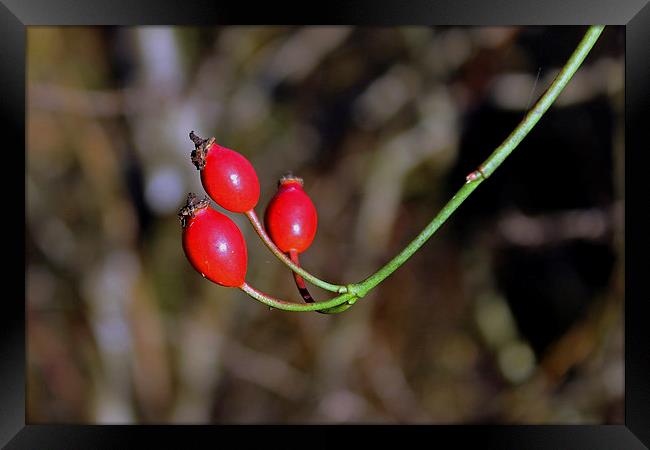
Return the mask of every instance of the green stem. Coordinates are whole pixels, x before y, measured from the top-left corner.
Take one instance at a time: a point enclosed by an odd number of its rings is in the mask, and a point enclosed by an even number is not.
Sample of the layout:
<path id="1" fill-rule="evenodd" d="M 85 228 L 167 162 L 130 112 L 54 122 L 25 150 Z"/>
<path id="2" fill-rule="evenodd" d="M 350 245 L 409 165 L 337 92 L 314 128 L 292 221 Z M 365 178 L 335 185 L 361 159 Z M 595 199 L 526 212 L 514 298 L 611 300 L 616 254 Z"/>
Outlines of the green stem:
<path id="1" fill-rule="evenodd" d="M 403 264 L 431 237 L 482 182 L 489 177 L 520 143 L 531 130 L 559 95 L 578 69 L 604 29 L 604 26 L 591 26 L 563 68 L 543 95 L 515 129 L 478 169 L 467 176 L 466 182 L 417 237 L 389 262 L 362 282 L 344 287 L 328 283 L 318 279 L 297 266 L 279 250 L 266 234 L 253 210 L 245 213 L 262 240 L 277 257 L 294 271 L 319 287 L 343 294 L 327 301 L 304 304 L 299 304 L 273 298 L 255 289 L 244 283 L 240 288 L 253 298 L 273 308 L 289 311 L 318 311 L 328 309 L 328 312 L 339 312 L 344 310 L 388 277 Z"/>
<path id="2" fill-rule="evenodd" d="M 518 145 L 537 123 L 542 116 L 556 99 L 573 76 L 588 54 L 604 29 L 602 24 L 590 27 L 576 49 L 563 68 L 556 77 L 551 85 L 517 127 L 506 139 L 487 159 L 479 168 L 480 174 L 485 178 L 490 176 Z"/>
<path id="3" fill-rule="evenodd" d="M 338 306 L 322 310 L 317 311 L 324 314 L 336 314 L 345 311 L 351 307 L 356 301 L 356 297 L 354 297 L 352 302 L 349 301 Z"/>
<path id="4" fill-rule="evenodd" d="M 239 288 L 253 298 L 270 307 L 286 311 L 298 312 L 313 311 L 319 311 L 331 308 L 336 308 L 331 311 L 336 312 L 342 310 L 340 306 L 349 302 L 354 303 L 356 300 L 354 294 L 348 293 L 343 294 L 329 300 L 306 304 L 300 304 L 279 299 L 270 296 L 252 287 L 245 283 Z"/>
<path id="5" fill-rule="evenodd" d="M 396 256 L 384 266 L 372 275 L 360 283 L 350 287 L 350 291 L 354 293 L 359 297 L 363 296 L 390 275 L 413 255 L 440 227 L 449 217 L 478 186 L 484 180 L 481 178 L 474 181 L 466 183 L 452 198 L 434 218 L 414 240 Z"/>
<path id="6" fill-rule="evenodd" d="M 332 292 L 341 293 L 347 292 L 347 287 L 326 282 L 320 279 L 306 271 L 301 267 L 297 265 L 284 253 L 278 248 L 265 231 L 253 208 L 245 213 L 246 217 L 248 218 L 257 234 L 270 251 L 285 265 L 311 283 L 321 288 Z"/>
<path id="7" fill-rule="evenodd" d="M 348 290 L 358 297 L 362 297 L 389 276 L 415 253 L 440 227 L 478 186 L 493 173 L 496 169 L 512 152 L 532 129 L 559 95 L 580 66 L 602 32 L 605 27 L 600 25 L 590 27 L 576 49 L 550 86 L 511 134 L 505 140 L 486 160 L 476 171 L 467 176 L 466 182 L 452 198 L 416 238 L 402 251 L 378 271 L 361 282 L 354 285 L 349 286 Z"/>
<path id="8" fill-rule="evenodd" d="M 293 271 L 294 280 L 297 288 L 303 299 L 307 303 L 312 303 L 317 302 L 312 296 L 305 284 L 304 281 L 300 275 L 294 272 Z M 341 312 L 346 310 L 352 306 L 348 302 L 334 308 L 324 310 L 316 311 L 323 314 L 332 314 Z M 289 253 L 290 260 L 299 267 L 300 267 L 299 255 L 297 251 L 291 250 Z"/>

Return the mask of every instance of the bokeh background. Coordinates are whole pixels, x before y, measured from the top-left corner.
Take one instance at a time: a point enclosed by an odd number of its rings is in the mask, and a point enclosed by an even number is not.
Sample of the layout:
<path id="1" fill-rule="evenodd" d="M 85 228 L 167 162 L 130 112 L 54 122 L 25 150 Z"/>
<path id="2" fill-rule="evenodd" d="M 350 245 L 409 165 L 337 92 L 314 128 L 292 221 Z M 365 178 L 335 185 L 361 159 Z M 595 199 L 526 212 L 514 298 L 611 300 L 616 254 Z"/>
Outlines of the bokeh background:
<path id="1" fill-rule="evenodd" d="M 313 246 L 301 257 L 305 268 L 333 282 L 353 282 L 368 276 L 411 240 L 523 117 L 577 45 L 587 27 L 472 28 L 468 27 L 224 27 L 28 27 L 27 267 L 28 423 L 623 423 L 623 30 L 608 26 L 584 64 L 554 106 L 510 158 L 409 262 L 347 312 L 333 316 L 270 311 L 239 291 L 210 284 L 191 268 L 182 251 L 177 213 L 189 191 L 203 193 L 197 171 L 190 162 L 190 129 L 244 154 L 257 169 L 263 191 L 257 211 L 261 216 L 280 176 L 290 170 L 305 178 L 305 188 L 319 210 L 319 229 Z M 262 246 L 243 217 L 229 214 L 241 227 L 249 245 L 248 283 L 277 296 L 300 301 L 289 272 Z M 321 300 L 329 295 L 313 287 L 312 293 Z"/>

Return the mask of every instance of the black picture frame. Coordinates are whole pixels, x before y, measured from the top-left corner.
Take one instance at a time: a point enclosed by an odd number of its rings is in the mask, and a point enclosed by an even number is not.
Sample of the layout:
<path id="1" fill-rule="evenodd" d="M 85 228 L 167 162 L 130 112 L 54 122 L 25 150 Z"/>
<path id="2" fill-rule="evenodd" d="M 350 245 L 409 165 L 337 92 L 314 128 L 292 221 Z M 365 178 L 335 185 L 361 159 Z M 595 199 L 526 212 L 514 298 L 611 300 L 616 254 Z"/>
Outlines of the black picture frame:
<path id="1" fill-rule="evenodd" d="M 16 158 L 5 164 L 5 176 L 0 179 L 8 205 L 4 223 L 9 226 L 4 243 L 5 270 L 21 270 L 17 261 L 25 263 L 23 218 L 25 211 L 14 198 L 16 192 L 25 200 L 24 157 L 19 150 L 25 146 L 25 99 L 26 27 L 38 25 L 116 25 L 265 24 L 464 25 L 576 25 L 602 24 L 625 26 L 626 201 L 625 216 L 626 249 L 625 348 L 625 425 L 592 426 L 448 426 L 358 427 L 308 426 L 295 427 L 183 426 L 120 426 L 30 425 L 25 423 L 25 284 L 20 285 L 21 275 L 5 272 L 6 279 L 19 285 L 14 294 L 4 289 L 0 322 L 0 443 L 10 449 L 131 448 L 137 442 L 146 443 L 146 448 L 189 448 L 203 442 L 215 444 L 235 436 L 240 444 L 260 435 L 265 444 L 294 442 L 301 445 L 342 445 L 342 433 L 359 432 L 364 439 L 380 440 L 384 443 L 404 443 L 404 434 L 432 445 L 452 441 L 454 446 L 474 443 L 486 448 L 536 448 L 633 449 L 650 447 L 650 341 L 644 321 L 649 317 L 644 285 L 644 248 L 642 237 L 650 222 L 646 211 L 644 154 L 650 149 L 649 127 L 643 120 L 643 112 L 650 110 L 650 7 L 647 0 L 567 0 L 552 2 L 538 2 L 531 0 L 415 0 L 407 3 L 396 0 L 364 0 L 314 3 L 239 2 L 149 0 L 136 2 L 84 0 L 0 0 L 0 118 L 6 158 Z"/>

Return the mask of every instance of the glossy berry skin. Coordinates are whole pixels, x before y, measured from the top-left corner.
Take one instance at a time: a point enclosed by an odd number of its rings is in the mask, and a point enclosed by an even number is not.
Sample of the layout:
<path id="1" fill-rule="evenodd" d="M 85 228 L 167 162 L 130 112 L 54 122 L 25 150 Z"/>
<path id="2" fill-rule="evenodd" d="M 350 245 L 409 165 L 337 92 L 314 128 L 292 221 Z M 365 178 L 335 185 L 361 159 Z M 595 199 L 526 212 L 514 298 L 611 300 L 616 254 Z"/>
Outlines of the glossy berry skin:
<path id="1" fill-rule="evenodd" d="M 238 213 L 246 212 L 253 209 L 257 204 L 260 194 L 260 184 L 255 170 L 251 164 L 244 156 L 237 152 L 217 144 L 214 139 L 202 140 L 192 133 L 190 136 L 196 145 L 196 150 L 192 152 L 192 161 L 201 172 L 202 185 L 209 196 L 218 204 L 227 210 Z"/>
<path id="2" fill-rule="evenodd" d="M 317 214 L 315 206 L 303 189 L 302 179 L 291 176 L 285 176 L 280 181 L 277 192 L 268 205 L 265 212 L 265 227 L 273 242 L 284 252 L 296 251 L 298 253 L 304 252 L 312 243 L 317 230 Z"/>
<path id="3" fill-rule="evenodd" d="M 237 225 L 230 218 L 206 205 L 209 201 L 205 200 L 198 207 L 191 204 L 188 198 L 188 206 L 182 209 L 179 215 L 183 224 L 182 239 L 182 245 L 185 253 L 192 266 L 206 278 L 220 285 L 228 287 L 239 287 L 244 283 L 247 269 L 247 247 L 243 236 Z"/>

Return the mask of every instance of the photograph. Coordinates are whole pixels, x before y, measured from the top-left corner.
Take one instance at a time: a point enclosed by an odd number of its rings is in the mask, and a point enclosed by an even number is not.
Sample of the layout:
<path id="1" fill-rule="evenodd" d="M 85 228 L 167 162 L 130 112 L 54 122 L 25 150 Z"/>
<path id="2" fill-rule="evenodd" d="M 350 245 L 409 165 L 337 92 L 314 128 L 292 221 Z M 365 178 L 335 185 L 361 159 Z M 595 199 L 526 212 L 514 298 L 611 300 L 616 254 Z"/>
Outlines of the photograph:
<path id="1" fill-rule="evenodd" d="M 25 33 L 25 423 L 30 424 L 147 424 L 592 425 L 625 425 L 625 101 L 626 27 L 621 25 L 487 26 L 235 25 L 29 26 Z"/>

